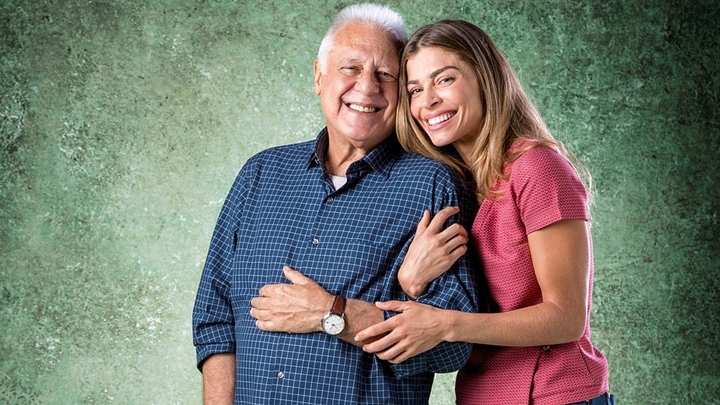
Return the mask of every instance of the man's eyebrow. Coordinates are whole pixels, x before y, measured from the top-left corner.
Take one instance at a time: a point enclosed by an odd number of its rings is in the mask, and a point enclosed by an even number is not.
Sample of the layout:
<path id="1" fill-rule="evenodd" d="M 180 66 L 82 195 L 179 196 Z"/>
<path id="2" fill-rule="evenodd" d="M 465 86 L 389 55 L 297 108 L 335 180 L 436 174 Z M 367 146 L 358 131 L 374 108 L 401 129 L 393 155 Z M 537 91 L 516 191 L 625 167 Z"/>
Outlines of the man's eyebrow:
<path id="1" fill-rule="evenodd" d="M 357 62 L 359 61 L 355 58 L 349 57 L 345 57 L 337 60 L 337 63 L 340 65 L 346 65 L 350 64 L 351 65 L 359 63 Z"/>
<path id="2" fill-rule="evenodd" d="M 351 56 L 349 56 L 344 58 L 340 59 L 340 64 L 363 64 L 363 58 L 358 58 Z M 377 68 L 386 69 L 398 69 L 397 63 L 387 62 L 383 62 L 376 65 Z"/>
<path id="3" fill-rule="evenodd" d="M 442 67 L 430 73 L 429 77 L 434 79 L 437 76 L 443 72 L 447 70 L 452 69 L 459 70 L 459 68 L 453 65 L 449 65 Z M 418 84 L 420 80 L 408 80 L 407 84 Z"/>

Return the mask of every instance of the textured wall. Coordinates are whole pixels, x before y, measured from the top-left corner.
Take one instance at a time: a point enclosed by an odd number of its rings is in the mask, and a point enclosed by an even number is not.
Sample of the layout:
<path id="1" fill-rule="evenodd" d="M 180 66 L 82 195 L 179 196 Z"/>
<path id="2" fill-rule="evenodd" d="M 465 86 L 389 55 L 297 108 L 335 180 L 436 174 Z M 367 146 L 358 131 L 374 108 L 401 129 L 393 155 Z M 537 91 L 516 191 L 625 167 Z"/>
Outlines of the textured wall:
<path id="1" fill-rule="evenodd" d="M 312 62 L 321 37 L 335 12 L 348 2 L 279 0 L 248 4 L 234 1 L 2 0 L 0 8 L 0 404 L 191 404 L 200 402 L 200 375 L 195 369 L 189 322 L 194 293 L 219 206 L 241 164 L 254 152 L 270 146 L 313 138 L 322 123 L 318 101 L 312 92 Z M 594 341 L 610 358 L 612 390 L 627 404 L 717 404 L 720 391 L 718 192 L 717 161 L 720 147 L 718 9 L 713 1 L 567 1 L 458 1 L 451 5 L 428 1 L 389 3 L 404 15 L 411 30 L 442 17 L 467 19 L 484 28 L 507 54 L 555 133 L 590 165 L 597 186 L 594 232 L 596 271 L 593 317 Z M 432 404 L 452 404 L 452 374 L 439 377 Z"/>

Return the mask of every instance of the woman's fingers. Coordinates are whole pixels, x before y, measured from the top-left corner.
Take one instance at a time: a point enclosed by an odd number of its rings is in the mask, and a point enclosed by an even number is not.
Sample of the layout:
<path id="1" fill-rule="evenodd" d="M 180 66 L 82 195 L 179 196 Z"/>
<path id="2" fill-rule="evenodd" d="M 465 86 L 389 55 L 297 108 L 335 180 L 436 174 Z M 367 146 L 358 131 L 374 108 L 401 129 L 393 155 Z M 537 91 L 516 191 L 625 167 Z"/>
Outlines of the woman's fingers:
<path id="1" fill-rule="evenodd" d="M 438 212 L 429 224 L 427 228 L 434 230 L 436 233 L 440 231 L 448 219 L 455 214 L 459 213 L 459 207 L 446 207 Z"/>
<path id="2" fill-rule="evenodd" d="M 425 210 L 421 219 L 417 226 L 416 231 L 417 234 L 422 234 L 428 227 L 431 221 L 430 220 L 431 216 L 430 211 L 426 210 Z"/>

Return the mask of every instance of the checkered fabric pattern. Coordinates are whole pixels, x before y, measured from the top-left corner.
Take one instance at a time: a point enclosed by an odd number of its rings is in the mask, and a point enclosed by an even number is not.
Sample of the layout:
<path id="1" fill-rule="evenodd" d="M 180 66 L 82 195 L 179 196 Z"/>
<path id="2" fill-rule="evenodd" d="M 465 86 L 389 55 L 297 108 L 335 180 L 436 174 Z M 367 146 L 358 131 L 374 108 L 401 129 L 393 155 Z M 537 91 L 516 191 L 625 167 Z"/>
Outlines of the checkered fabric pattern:
<path id="1" fill-rule="evenodd" d="M 231 189 L 219 216 L 197 295 L 193 316 L 193 330 L 199 368 L 205 358 L 215 353 L 235 352 L 237 360 L 236 404 L 424 404 L 428 402 L 434 372 L 449 372 L 459 369 L 467 360 L 472 345 L 464 343 L 444 343 L 399 365 L 392 365 L 345 342 L 319 332 L 308 334 L 267 333 L 258 329 L 249 314 L 251 300 L 264 284 L 288 282 L 282 274 L 282 265 L 289 265 L 317 282 L 331 293 L 369 302 L 407 299 L 397 281 L 397 272 L 424 210 L 428 209 L 434 213 L 445 207 L 460 205 L 461 213 L 454 220 L 468 226 L 475 211 L 473 199 L 458 176 L 448 168 L 430 159 L 404 152 L 393 136 L 347 170 L 347 184 L 336 191 L 322 165 L 328 134 L 324 129 L 315 141 L 269 149 L 251 158 L 242 169 Z M 418 300 L 438 307 L 469 311 L 477 311 L 477 296 L 470 255 L 466 255 L 448 272 L 434 281 L 425 295 Z"/>

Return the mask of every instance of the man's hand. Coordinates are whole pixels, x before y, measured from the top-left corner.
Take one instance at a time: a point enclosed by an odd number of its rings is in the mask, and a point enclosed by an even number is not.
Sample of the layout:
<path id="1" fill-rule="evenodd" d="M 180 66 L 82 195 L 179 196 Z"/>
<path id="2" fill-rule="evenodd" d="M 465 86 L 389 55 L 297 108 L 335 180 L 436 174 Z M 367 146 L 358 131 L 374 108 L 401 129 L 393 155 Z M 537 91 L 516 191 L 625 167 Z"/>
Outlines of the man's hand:
<path id="1" fill-rule="evenodd" d="M 263 331 L 274 332 L 309 333 L 321 331 L 321 319 L 330 310 L 334 297 L 318 284 L 298 271 L 285 266 L 283 270 L 285 277 L 293 284 L 269 284 L 262 287 L 259 291 L 259 296 L 252 299 L 250 314 L 256 321 L 256 326 Z"/>

